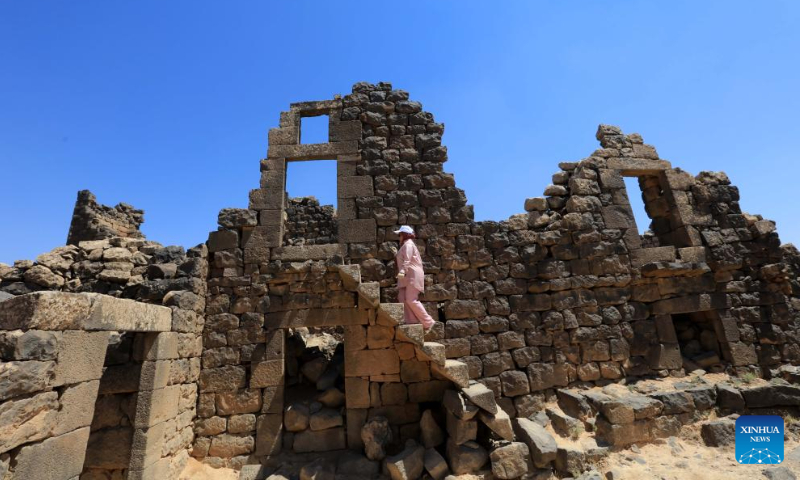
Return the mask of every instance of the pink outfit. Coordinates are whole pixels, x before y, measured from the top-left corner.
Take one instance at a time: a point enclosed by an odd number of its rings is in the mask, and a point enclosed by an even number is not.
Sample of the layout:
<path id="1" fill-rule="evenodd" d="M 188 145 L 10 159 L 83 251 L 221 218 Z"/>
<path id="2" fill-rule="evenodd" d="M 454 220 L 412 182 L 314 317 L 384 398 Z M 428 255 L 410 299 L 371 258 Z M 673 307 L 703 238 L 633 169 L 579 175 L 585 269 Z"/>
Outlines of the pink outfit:
<path id="1" fill-rule="evenodd" d="M 409 239 L 399 248 L 396 257 L 398 272 L 404 273 L 405 277 L 398 280 L 398 301 L 405 304 L 404 315 L 405 323 L 421 323 L 427 329 L 434 324 L 434 320 L 427 312 L 422 304 L 418 299 L 419 293 L 424 292 L 424 275 L 421 257 L 418 249 L 413 240 Z"/>

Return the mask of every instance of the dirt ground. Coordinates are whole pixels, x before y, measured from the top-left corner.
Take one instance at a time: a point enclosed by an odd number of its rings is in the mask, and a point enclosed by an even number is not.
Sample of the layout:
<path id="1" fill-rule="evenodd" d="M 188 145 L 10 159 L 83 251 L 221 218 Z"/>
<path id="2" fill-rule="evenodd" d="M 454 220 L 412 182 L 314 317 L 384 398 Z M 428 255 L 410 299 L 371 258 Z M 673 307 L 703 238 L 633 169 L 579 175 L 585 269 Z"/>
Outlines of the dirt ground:
<path id="1" fill-rule="evenodd" d="M 800 442 L 793 440 L 786 441 L 784 450 L 785 460 L 781 465 L 740 465 L 735 460 L 735 445 L 717 448 L 706 447 L 699 438 L 699 429 L 693 426 L 687 428 L 682 434 L 680 438 L 666 439 L 634 449 L 611 453 L 596 469 L 604 475 L 612 469 L 615 473 L 614 479 L 629 480 L 749 480 L 765 478 L 762 471 L 784 466 L 800 478 Z"/>
<path id="2" fill-rule="evenodd" d="M 185 469 L 180 475 L 179 480 L 238 480 L 239 473 L 232 469 L 216 469 L 199 462 L 195 458 L 190 458 Z"/>
<path id="3" fill-rule="evenodd" d="M 677 438 L 672 441 L 667 440 L 659 444 L 650 444 L 642 446 L 637 453 L 631 449 L 611 454 L 595 469 L 605 477 L 606 473 L 613 470 L 615 474 L 614 479 L 627 480 L 750 480 L 764 478 L 762 471 L 779 466 L 740 465 L 734 459 L 734 446 L 719 448 L 704 447 L 701 442 L 687 438 Z M 179 480 L 237 480 L 239 472 L 229 469 L 214 469 L 191 458 Z M 800 478 L 800 442 L 790 441 L 785 444 L 786 459 L 782 465 L 787 468 Z"/>

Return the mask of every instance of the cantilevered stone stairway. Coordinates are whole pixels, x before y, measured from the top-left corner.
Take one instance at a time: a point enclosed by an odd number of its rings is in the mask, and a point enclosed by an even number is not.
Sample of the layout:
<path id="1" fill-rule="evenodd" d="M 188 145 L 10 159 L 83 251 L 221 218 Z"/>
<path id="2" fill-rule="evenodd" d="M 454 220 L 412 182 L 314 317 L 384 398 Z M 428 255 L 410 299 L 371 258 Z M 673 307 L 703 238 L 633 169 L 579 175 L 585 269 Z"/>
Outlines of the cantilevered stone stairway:
<path id="1" fill-rule="evenodd" d="M 457 360 L 446 359 L 445 352 L 445 347 L 442 343 L 424 340 L 425 334 L 423 326 L 419 324 L 404 324 L 404 303 L 386 303 L 380 301 L 380 288 L 378 282 L 361 283 L 360 274 L 360 267 L 356 265 L 343 265 L 338 268 L 344 282 L 345 288 L 355 288 L 359 295 L 359 301 L 376 308 L 376 325 L 397 328 L 396 340 L 413 344 L 417 360 L 430 362 L 431 374 L 436 378 L 450 381 L 460 388 L 465 388 L 469 386 L 469 373 L 467 364 Z"/>

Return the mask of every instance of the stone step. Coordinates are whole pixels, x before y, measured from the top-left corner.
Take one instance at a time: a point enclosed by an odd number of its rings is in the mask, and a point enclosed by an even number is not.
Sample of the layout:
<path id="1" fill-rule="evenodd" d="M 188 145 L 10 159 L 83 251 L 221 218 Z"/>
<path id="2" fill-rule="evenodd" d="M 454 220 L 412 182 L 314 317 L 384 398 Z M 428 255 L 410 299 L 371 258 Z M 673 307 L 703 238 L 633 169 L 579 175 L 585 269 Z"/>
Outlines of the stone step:
<path id="1" fill-rule="evenodd" d="M 443 366 L 436 363 L 431 363 L 431 371 L 434 377 L 451 381 L 456 385 L 462 388 L 465 388 L 469 386 L 469 370 L 467 364 L 457 360 L 447 359 Z"/>
<path id="2" fill-rule="evenodd" d="M 416 347 L 415 349 L 419 360 L 429 361 L 440 366 L 444 366 L 446 361 L 445 350 L 445 346 L 437 342 L 424 342 L 421 347 Z"/>
<path id="3" fill-rule="evenodd" d="M 496 414 L 499 408 L 496 403 L 493 391 L 481 383 L 475 381 L 469 382 L 468 386 L 463 387 L 462 392 L 472 403 L 491 414 Z"/>
<path id="4" fill-rule="evenodd" d="M 358 285 L 357 290 L 360 301 L 363 301 L 365 305 L 359 304 L 361 307 L 376 308 L 380 302 L 380 286 L 379 282 L 366 282 Z"/>
<path id="5" fill-rule="evenodd" d="M 393 327 L 404 324 L 404 304 L 400 303 L 381 303 L 378 305 L 377 318 L 377 324 L 384 326 Z"/>
<path id="6" fill-rule="evenodd" d="M 418 347 L 424 346 L 424 327 L 420 324 L 405 324 L 397 327 L 396 334 L 396 341 L 411 343 Z"/>
<path id="7" fill-rule="evenodd" d="M 360 267 L 357 263 L 352 265 L 338 265 L 338 271 L 339 275 L 342 280 L 344 289 L 348 291 L 357 291 L 359 286 L 361 283 L 361 276 Z"/>

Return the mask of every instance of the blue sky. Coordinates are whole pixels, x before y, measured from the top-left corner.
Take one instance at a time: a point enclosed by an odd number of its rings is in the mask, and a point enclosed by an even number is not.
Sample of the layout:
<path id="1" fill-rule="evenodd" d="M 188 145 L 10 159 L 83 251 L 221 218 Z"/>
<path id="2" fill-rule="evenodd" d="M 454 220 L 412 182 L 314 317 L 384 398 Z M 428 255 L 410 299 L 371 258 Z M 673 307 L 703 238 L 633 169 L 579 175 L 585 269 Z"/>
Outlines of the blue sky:
<path id="1" fill-rule="evenodd" d="M 259 184 L 259 159 L 265 156 L 268 133 L 290 102 L 331 98 L 336 93 L 346 94 L 356 81 L 389 81 L 408 92 L 446 125 L 444 140 L 451 157 L 445 166 L 474 205 L 477 219 L 503 219 L 522 210 L 524 198 L 541 195 L 560 161 L 581 159 L 598 147 L 593 135 L 599 122 L 619 125 L 627 132 L 638 132 L 667 159 L 688 171 L 725 170 L 741 190 L 744 210 L 777 220 L 783 241 L 800 242 L 800 226 L 796 220 L 800 142 L 800 61 L 800 3 L 789 1 L 748 2 L 730 1 L 586 1 L 556 2 L 467 2 L 463 1 L 351 2 L 151 2 L 0 2 L 0 262 L 32 257 L 64 243 L 77 190 L 90 188 L 104 204 L 127 202 L 146 210 L 145 234 L 161 243 L 191 246 L 204 241 L 222 207 L 246 207 L 248 191 Z M 336 195 L 332 169 L 310 163 L 289 172 L 289 194 L 315 194 L 325 202 Z"/>

